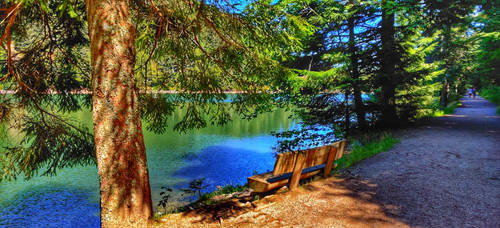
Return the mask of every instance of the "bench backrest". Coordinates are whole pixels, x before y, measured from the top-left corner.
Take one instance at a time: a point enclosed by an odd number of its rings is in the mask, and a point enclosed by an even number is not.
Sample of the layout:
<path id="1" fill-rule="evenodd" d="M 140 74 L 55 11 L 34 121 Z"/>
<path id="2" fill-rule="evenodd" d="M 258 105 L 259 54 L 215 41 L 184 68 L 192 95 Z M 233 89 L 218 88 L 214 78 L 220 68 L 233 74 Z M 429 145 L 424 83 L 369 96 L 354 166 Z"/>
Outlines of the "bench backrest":
<path id="1" fill-rule="evenodd" d="M 289 152 L 278 154 L 276 160 L 275 165 L 273 171 L 273 175 L 278 175 L 293 172 L 297 158 L 298 153 L 305 153 L 305 159 L 303 167 L 304 169 L 327 163 L 328 156 L 331 152 L 335 154 L 333 160 L 339 159 L 342 155 L 345 143 L 345 141 L 340 141 L 329 145 L 314 148 L 297 152 Z"/>

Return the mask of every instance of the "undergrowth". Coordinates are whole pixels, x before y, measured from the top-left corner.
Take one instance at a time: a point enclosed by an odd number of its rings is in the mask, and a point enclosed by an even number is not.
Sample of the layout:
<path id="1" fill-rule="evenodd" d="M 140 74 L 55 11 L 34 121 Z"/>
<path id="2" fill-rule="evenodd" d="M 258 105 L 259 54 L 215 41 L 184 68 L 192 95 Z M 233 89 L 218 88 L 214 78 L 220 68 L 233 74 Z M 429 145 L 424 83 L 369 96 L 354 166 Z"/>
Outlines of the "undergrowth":
<path id="1" fill-rule="evenodd" d="M 445 115 L 446 114 L 453 114 L 456 108 L 460 107 L 461 105 L 460 101 L 453 101 L 455 102 L 451 102 L 448 106 L 443 109 Z"/>
<path id="2" fill-rule="evenodd" d="M 378 133 L 372 134 L 365 135 L 358 139 L 355 139 L 352 145 L 352 152 L 344 155 L 342 158 L 337 161 L 337 166 L 335 170 L 345 169 L 359 162 L 360 161 L 373 156 L 381 152 L 386 151 L 393 147 L 399 140 L 395 138 L 389 133 Z"/>
<path id="3" fill-rule="evenodd" d="M 247 184 L 243 185 L 239 185 L 239 184 L 234 186 L 234 185 L 229 184 L 218 188 L 216 191 L 204 194 L 200 197 L 199 201 L 209 201 L 214 197 L 220 195 L 224 195 L 233 193 L 238 192 L 244 191 L 244 190 L 248 189 L 248 185 Z M 205 203 L 209 203 L 211 202 L 207 202 Z"/>
<path id="4" fill-rule="evenodd" d="M 453 114 L 456 108 L 460 107 L 462 105 L 460 101 L 457 100 L 452 102 L 445 107 L 440 107 L 436 110 L 435 110 L 431 116 L 427 116 L 430 117 L 438 117 L 449 114 Z"/>
<path id="5" fill-rule="evenodd" d="M 496 104 L 497 106 L 497 114 L 499 114 L 500 116 L 500 86 L 489 86 L 491 87 L 484 88 L 479 91 L 480 96 Z"/>
<path id="6" fill-rule="evenodd" d="M 200 194 L 196 201 L 192 202 L 188 202 L 184 205 L 178 205 L 178 202 L 168 202 L 171 196 L 170 193 L 174 190 L 166 187 L 161 188 L 166 190 L 160 193 L 162 198 L 158 204 L 157 211 L 157 217 L 165 214 L 178 213 L 182 212 L 205 205 L 214 205 L 217 201 L 213 198 L 220 195 L 228 195 L 233 193 L 245 191 L 249 188 L 247 184 L 243 185 L 234 185 L 230 184 L 220 187 L 216 190 L 212 192 L 201 194 L 204 178 L 201 179 L 197 179 L 191 182 L 190 184 L 197 182 L 198 186 L 191 186 L 191 189 L 180 189 L 188 194 L 194 194 L 192 195 Z M 199 189 L 198 185 L 201 187 Z"/>

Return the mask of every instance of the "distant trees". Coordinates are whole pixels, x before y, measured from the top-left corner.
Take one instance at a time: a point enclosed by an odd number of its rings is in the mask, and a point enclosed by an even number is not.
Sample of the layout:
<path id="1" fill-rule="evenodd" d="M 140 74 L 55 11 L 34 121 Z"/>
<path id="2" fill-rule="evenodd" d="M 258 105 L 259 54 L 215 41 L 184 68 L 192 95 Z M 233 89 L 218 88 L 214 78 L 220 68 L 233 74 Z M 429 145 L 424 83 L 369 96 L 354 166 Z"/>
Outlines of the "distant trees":
<path id="1" fill-rule="evenodd" d="M 467 66 L 470 62 L 473 56 L 471 44 L 468 40 L 472 27 L 470 19 L 476 6 L 478 8 L 482 1 L 473 0 L 455 1 L 426 1 L 424 6 L 425 16 L 428 20 L 425 24 L 424 32 L 428 34 L 433 33 L 437 34 L 436 38 L 438 43 L 433 53 L 428 56 L 433 61 L 439 62 L 439 69 L 443 71 L 438 78 L 442 85 L 440 96 L 440 104 L 447 107 L 449 98 L 455 100 L 457 95 L 463 94 L 465 85 L 467 83 L 467 79 L 472 73 Z"/>

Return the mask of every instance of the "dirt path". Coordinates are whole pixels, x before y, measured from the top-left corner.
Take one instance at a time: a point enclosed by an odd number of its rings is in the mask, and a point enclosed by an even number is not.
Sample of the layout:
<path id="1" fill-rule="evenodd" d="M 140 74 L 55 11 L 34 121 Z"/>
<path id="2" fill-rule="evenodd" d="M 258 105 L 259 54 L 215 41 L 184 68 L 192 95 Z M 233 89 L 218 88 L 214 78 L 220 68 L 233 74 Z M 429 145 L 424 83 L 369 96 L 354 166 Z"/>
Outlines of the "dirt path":
<path id="1" fill-rule="evenodd" d="M 166 226 L 263 227 L 409 227 L 500 227 L 500 117 L 496 115 L 494 105 L 480 98 L 474 99 L 464 98 L 462 107 L 457 109 L 455 114 L 434 119 L 424 126 L 402 132 L 396 136 L 402 140 L 393 149 L 366 160 L 347 170 L 345 175 L 314 182 L 301 188 L 300 191 L 275 194 L 257 202 L 244 204 L 237 201 L 229 202 L 223 211 L 220 207 L 212 209 L 208 208 L 183 214 L 174 215 L 164 221 Z"/>
<path id="2" fill-rule="evenodd" d="M 386 211 L 389 216 L 398 218 L 402 221 L 412 226 L 433 227 L 500 227 L 500 117 L 496 115 L 494 105 L 483 99 L 472 99 L 466 98 L 462 100 L 463 106 L 457 109 L 455 114 L 433 119 L 429 124 L 418 129 L 405 132 L 400 136 L 401 142 L 387 153 L 383 153 L 361 163 L 351 170 L 352 174 L 359 178 L 376 184 L 374 199 L 386 207 Z"/>

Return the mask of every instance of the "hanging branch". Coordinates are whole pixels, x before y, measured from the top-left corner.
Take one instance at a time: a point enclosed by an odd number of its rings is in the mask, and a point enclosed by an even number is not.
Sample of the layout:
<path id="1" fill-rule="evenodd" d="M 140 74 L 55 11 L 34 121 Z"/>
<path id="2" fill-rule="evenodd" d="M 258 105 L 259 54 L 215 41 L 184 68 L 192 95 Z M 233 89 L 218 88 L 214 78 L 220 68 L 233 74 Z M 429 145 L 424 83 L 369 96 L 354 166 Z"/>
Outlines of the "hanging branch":
<path id="1" fill-rule="evenodd" d="M 0 46 L 1 46 L 6 50 L 8 54 L 7 59 L 7 63 L 8 67 L 9 75 L 14 76 L 14 71 L 12 65 L 12 58 L 11 37 L 11 28 L 15 21 L 16 16 L 19 8 L 20 8 L 21 4 L 22 3 L 18 3 L 7 10 L 6 16 L 2 22 L 0 22 L 0 25 L 4 23 L 7 19 L 8 20 L 6 28 L 3 34 L 0 39 Z M 6 75 L 0 79 L 0 81 L 3 81 L 7 75 Z M 5 38 L 7 41 L 6 48 L 4 45 Z"/>
<path id="2" fill-rule="evenodd" d="M 160 20 L 157 33 L 153 44 L 153 47 L 150 52 L 148 57 L 143 65 L 145 69 L 144 73 L 145 79 L 144 84 L 145 82 L 145 91 L 147 91 L 147 90 L 148 68 L 149 67 L 147 67 L 156 49 L 158 41 L 162 32 L 163 22 L 165 18 L 163 14 L 159 8 L 154 4 L 154 0 L 150 0 L 151 5 L 155 12 L 159 14 Z M 167 22 L 167 31 L 168 29 L 168 20 Z"/>

